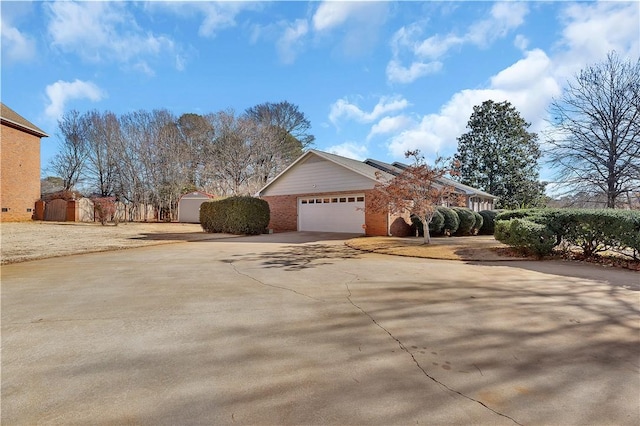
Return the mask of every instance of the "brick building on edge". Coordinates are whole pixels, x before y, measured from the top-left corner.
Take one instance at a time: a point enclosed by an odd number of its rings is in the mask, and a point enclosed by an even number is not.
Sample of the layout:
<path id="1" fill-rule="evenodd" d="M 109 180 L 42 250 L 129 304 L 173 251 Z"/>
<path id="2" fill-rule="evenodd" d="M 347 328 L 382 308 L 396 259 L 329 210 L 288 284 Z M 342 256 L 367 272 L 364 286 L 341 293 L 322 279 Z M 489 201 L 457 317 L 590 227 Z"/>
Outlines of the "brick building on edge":
<path id="1" fill-rule="evenodd" d="M 46 133 L 4 104 L 0 103 L 0 197 L 1 211 L 0 222 L 31 220 L 34 213 L 35 203 L 40 197 L 40 142 L 42 137 L 49 137 Z"/>

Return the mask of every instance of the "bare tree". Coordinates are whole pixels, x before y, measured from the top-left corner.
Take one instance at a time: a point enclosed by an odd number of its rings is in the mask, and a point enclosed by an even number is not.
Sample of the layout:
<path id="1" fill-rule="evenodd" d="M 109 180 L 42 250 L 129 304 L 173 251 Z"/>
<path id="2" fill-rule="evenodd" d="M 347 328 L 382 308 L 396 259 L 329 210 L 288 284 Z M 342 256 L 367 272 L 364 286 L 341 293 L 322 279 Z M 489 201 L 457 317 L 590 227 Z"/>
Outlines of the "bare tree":
<path id="1" fill-rule="evenodd" d="M 558 180 L 570 188 L 588 191 L 595 196 L 600 193 L 606 195 L 607 207 L 615 208 L 619 196 L 637 192 L 640 187 L 640 58 L 635 62 L 621 59 L 617 53 L 611 51 L 605 61 L 585 68 L 569 83 L 561 97 L 553 101 L 550 108 L 553 129 L 548 136 L 549 149 L 547 153 L 550 163 L 558 172 Z"/>
<path id="2" fill-rule="evenodd" d="M 244 195 L 250 193 L 248 185 L 252 171 L 252 157 L 251 148 L 252 134 L 255 130 L 254 122 L 244 117 L 236 117 L 234 110 L 227 110 L 206 116 L 214 130 L 214 142 L 209 153 L 209 173 L 214 176 L 217 188 L 216 195 Z"/>
<path id="3" fill-rule="evenodd" d="M 315 137 L 309 133 L 311 126 L 310 122 L 297 106 L 286 101 L 275 103 L 263 103 L 247 109 L 244 114 L 260 127 L 261 136 L 256 142 L 253 152 L 255 169 L 254 173 L 259 176 L 263 185 L 285 168 L 301 155 L 303 151 L 313 143 Z"/>
<path id="4" fill-rule="evenodd" d="M 181 161 L 189 175 L 189 183 L 195 187 L 203 186 L 204 182 L 203 169 L 207 160 L 206 156 L 213 139 L 214 130 L 208 120 L 204 117 L 200 115 L 191 113 L 180 115 L 176 123 L 176 128 L 181 146 L 176 148 L 180 151 Z"/>
<path id="5" fill-rule="evenodd" d="M 406 167 L 400 174 L 389 180 L 385 180 L 381 174 L 378 175 L 378 181 L 368 199 L 372 210 L 382 213 L 402 214 L 406 212 L 416 216 L 422 223 L 424 230 L 424 243 L 429 245 L 430 241 L 429 225 L 435 213 L 437 207 L 442 205 L 445 200 L 454 192 L 453 186 L 445 185 L 441 179 L 446 175 L 453 173 L 453 169 L 445 165 L 445 160 L 441 158 L 437 159 L 433 168 L 426 164 L 419 150 L 405 152 L 405 156 L 414 158 L 413 165 Z"/>
<path id="6" fill-rule="evenodd" d="M 64 114 L 58 122 L 58 126 L 61 140 L 58 152 L 51 161 L 48 168 L 54 174 L 63 179 L 63 190 L 68 191 L 74 188 L 80 181 L 87 162 L 88 152 L 86 138 L 86 131 L 87 127 L 84 119 L 77 110 L 71 110 Z"/>
<path id="7" fill-rule="evenodd" d="M 101 113 L 97 111 L 92 111 L 85 114 L 87 127 L 86 131 L 88 155 L 88 164 L 86 170 L 87 179 L 93 190 L 103 197 L 108 197 L 114 195 L 115 187 L 117 178 L 116 159 L 116 155 L 115 150 L 117 145 L 117 141 L 121 138 L 119 122 L 116 116 L 111 112 L 107 112 Z"/>

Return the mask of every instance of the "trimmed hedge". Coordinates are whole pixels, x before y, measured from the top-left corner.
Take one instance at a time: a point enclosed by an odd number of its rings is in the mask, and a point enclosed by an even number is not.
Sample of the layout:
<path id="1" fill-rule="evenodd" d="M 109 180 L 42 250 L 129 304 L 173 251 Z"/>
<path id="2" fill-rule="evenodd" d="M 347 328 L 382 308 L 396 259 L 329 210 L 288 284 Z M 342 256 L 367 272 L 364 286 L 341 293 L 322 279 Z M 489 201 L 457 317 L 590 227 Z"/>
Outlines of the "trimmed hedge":
<path id="1" fill-rule="evenodd" d="M 498 223 L 516 220 L 525 220 L 544 227 L 555 237 L 554 245 L 558 245 L 565 241 L 569 245 L 581 247 L 583 255 L 588 257 L 606 250 L 619 250 L 629 249 L 633 250 L 633 256 L 637 258 L 640 251 L 640 211 L 605 209 L 522 209 L 503 212 L 496 217 L 496 239 L 503 238 L 504 226 L 503 224 L 498 232 Z"/>
<path id="2" fill-rule="evenodd" d="M 484 222 L 484 218 L 483 217 L 479 212 L 473 211 L 473 212 L 475 219 L 475 223 L 471 233 L 474 235 L 478 235 L 482 227 Z"/>
<path id="3" fill-rule="evenodd" d="M 484 210 L 479 212 L 478 213 L 482 216 L 483 220 L 482 225 L 479 231 L 479 234 L 484 235 L 494 235 L 495 221 L 496 217 L 500 211 L 490 210 Z"/>
<path id="4" fill-rule="evenodd" d="M 495 227 L 495 238 L 504 243 L 519 249 L 524 252 L 534 254 L 539 257 L 550 254 L 555 246 L 555 235 L 548 227 L 528 220 L 515 218 L 515 219 L 497 221 Z"/>
<path id="5" fill-rule="evenodd" d="M 436 210 L 432 219 L 429 224 L 429 230 L 431 235 L 435 235 L 440 234 L 444 225 L 444 216 L 440 212 Z M 424 231 L 422 222 L 415 216 L 411 216 L 412 224 L 415 228 L 419 236 L 424 236 Z"/>
<path id="6" fill-rule="evenodd" d="M 200 212 L 200 222 L 204 231 L 211 233 L 224 233 L 254 235 L 259 234 L 265 231 L 268 225 L 270 218 L 270 212 L 268 203 L 261 199 L 245 196 L 238 196 L 223 199 L 205 202 L 201 205 Z"/>
<path id="7" fill-rule="evenodd" d="M 473 229 L 475 225 L 476 220 L 472 210 L 468 208 L 460 207 L 453 207 L 452 210 L 458 215 L 459 219 L 459 225 L 455 235 L 460 236 L 467 235 L 471 235 Z"/>
<path id="8" fill-rule="evenodd" d="M 442 233 L 445 233 L 448 229 L 449 235 L 453 235 L 457 230 L 459 226 L 460 220 L 456 212 L 449 208 L 440 206 L 436 209 L 444 216 L 444 225 L 442 229 Z"/>

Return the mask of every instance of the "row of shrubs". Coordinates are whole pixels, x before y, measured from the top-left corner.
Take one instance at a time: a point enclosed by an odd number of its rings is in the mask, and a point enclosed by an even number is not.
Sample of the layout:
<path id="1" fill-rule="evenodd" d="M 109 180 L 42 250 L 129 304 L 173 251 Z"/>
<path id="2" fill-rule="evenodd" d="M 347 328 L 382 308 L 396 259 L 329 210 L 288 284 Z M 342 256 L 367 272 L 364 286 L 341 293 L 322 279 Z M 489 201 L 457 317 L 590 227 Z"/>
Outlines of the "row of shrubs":
<path id="1" fill-rule="evenodd" d="M 581 247 L 583 256 L 588 257 L 606 250 L 620 251 L 629 250 L 634 259 L 638 259 L 640 251 L 640 211 L 604 209 L 523 209 L 500 212 L 495 219 L 495 239 L 526 252 L 540 256 L 548 255 L 558 246 L 566 247 L 573 246 Z"/>
<path id="2" fill-rule="evenodd" d="M 204 231 L 211 233 L 224 233 L 254 235 L 263 233 L 267 228 L 270 218 L 270 211 L 268 203 L 262 199 L 246 196 L 237 196 L 205 202 L 200 206 L 200 222 Z"/>
<path id="3" fill-rule="evenodd" d="M 436 211 L 429 225 L 430 234 L 435 236 L 442 235 L 453 235 L 458 236 L 475 235 L 479 234 L 484 235 L 492 235 L 494 231 L 494 222 L 497 212 L 487 210 L 476 212 L 468 208 L 458 207 L 437 207 Z M 423 235 L 423 225 L 415 216 L 412 221 L 417 230 L 419 235 Z"/>

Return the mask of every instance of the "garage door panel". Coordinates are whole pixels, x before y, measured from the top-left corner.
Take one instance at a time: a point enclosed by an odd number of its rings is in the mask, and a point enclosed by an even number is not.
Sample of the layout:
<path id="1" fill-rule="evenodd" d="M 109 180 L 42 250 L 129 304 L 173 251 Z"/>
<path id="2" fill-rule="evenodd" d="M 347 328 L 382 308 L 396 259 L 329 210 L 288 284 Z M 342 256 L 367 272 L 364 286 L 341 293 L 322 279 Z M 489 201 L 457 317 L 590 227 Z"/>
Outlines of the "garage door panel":
<path id="1" fill-rule="evenodd" d="M 299 231 L 335 232 L 362 233 L 364 221 L 364 194 L 353 194 L 351 195 L 331 195 L 319 197 L 305 197 L 298 200 Z"/>

